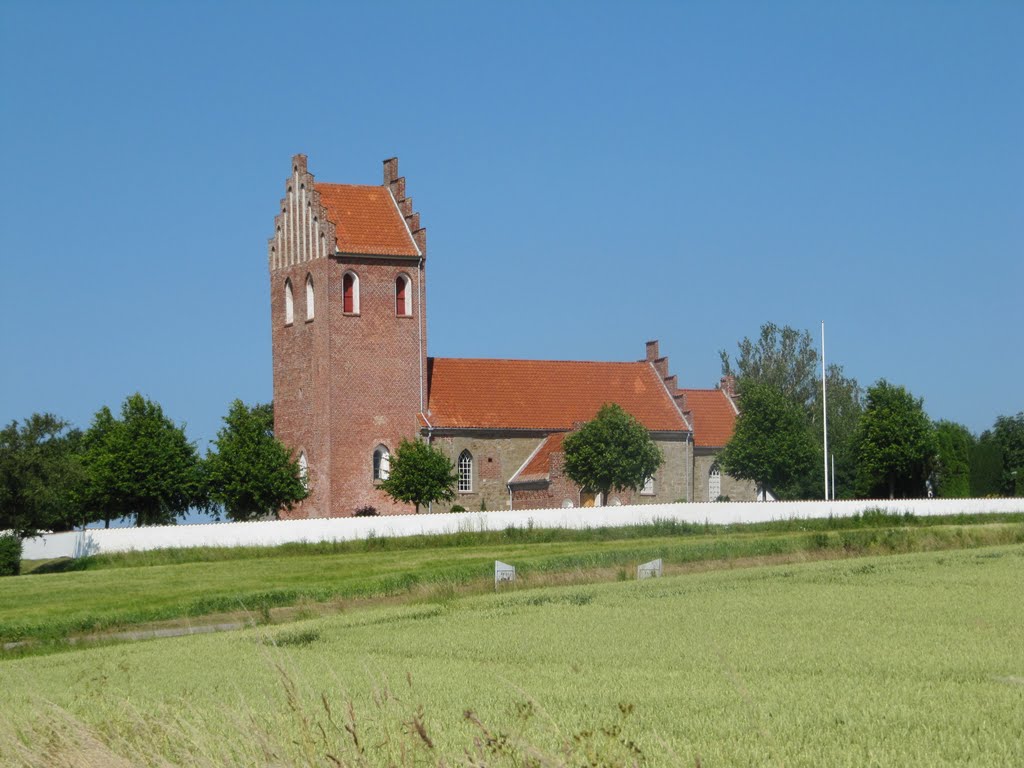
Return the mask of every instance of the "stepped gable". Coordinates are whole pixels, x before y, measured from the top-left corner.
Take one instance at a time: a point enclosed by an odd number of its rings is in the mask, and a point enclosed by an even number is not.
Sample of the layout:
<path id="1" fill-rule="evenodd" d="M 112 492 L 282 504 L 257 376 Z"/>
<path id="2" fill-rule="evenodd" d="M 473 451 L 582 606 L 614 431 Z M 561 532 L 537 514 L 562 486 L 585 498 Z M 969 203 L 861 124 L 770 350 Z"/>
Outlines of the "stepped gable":
<path id="1" fill-rule="evenodd" d="M 429 392 L 427 420 L 435 428 L 511 430 L 566 431 L 593 418 L 603 403 L 617 403 L 651 431 L 688 431 L 688 426 L 656 370 L 646 362 L 598 362 L 431 358 L 428 362 Z"/>

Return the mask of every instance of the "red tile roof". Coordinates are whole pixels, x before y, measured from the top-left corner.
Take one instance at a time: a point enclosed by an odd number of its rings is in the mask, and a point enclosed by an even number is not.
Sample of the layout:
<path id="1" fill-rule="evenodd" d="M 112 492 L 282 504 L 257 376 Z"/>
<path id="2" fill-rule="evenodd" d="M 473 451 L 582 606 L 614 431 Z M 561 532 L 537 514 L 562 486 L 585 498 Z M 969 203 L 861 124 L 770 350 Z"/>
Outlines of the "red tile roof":
<path id="1" fill-rule="evenodd" d="M 725 445 L 733 434 L 736 417 L 736 411 L 726 395 L 719 389 L 682 389 L 677 391 L 685 393 L 684 410 L 691 412 L 690 419 L 693 426 L 695 445 L 701 447 L 720 447 Z"/>
<path id="2" fill-rule="evenodd" d="M 587 362 L 433 358 L 429 362 L 429 391 L 428 418 L 433 427 L 498 429 L 571 430 L 577 423 L 590 420 L 604 403 L 617 403 L 651 431 L 689 431 L 687 426 L 656 372 L 647 362 Z"/>
<path id="3" fill-rule="evenodd" d="M 337 236 L 337 249 L 344 253 L 378 255 L 409 256 L 419 256 L 418 250 L 388 188 L 381 186 L 317 183 L 316 188 L 329 219 L 335 224 Z"/>
<path id="4" fill-rule="evenodd" d="M 544 480 L 549 480 L 552 454 L 561 453 L 564 440 L 567 433 L 560 432 L 549 435 L 541 442 L 536 451 L 509 481 L 510 484 Z"/>

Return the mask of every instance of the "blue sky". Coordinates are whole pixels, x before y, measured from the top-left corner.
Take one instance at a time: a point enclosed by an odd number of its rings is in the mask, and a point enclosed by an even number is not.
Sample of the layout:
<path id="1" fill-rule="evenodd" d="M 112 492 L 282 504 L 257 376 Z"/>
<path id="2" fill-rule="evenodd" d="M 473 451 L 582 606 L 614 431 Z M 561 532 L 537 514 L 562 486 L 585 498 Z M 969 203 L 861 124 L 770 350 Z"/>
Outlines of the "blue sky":
<path id="1" fill-rule="evenodd" d="M 883 376 L 923 397 L 930 416 L 961 421 L 977 432 L 1024 407 L 1024 148 L 1024 6 L 1020 3 L 396 3 L 6 3 L 0 8 L 1 208 L 6 323 L 0 336 L 0 422 L 50 410 L 84 427 L 98 408 L 137 390 L 156 400 L 205 448 L 233 397 L 253 402 L 272 398 L 266 243 L 293 153 L 304 152 L 317 179 L 379 184 L 382 159 L 396 154 L 428 233 L 429 352 L 436 356 L 627 360 L 642 358 L 645 339 L 658 338 L 683 386 L 714 386 L 719 376 L 718 354 L 769 321 L 810 329 L 827 322 L 829 357 L 866 385 Z"/>

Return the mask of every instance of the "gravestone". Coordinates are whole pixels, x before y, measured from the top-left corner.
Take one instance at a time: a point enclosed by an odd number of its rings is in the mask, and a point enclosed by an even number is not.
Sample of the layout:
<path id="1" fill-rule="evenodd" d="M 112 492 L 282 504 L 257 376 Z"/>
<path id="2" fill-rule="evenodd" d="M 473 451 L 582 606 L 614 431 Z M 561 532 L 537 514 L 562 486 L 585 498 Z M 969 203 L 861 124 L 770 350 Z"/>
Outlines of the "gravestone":
<path id="1" fill-rule="evenodd" d="M 650 578 L 662 577 L 663 564 L 661 558 L 639 565 L 637 571 L 637 579 L 640 580 Z"/>
<path id="2" fill-rule="evenodd" d="M 496 589 L 500 582 L 511 582 L 515 580 L 516 576 L 516 571 L 514 566 L 495 560 L 495 572 L 494 576 Z"/>

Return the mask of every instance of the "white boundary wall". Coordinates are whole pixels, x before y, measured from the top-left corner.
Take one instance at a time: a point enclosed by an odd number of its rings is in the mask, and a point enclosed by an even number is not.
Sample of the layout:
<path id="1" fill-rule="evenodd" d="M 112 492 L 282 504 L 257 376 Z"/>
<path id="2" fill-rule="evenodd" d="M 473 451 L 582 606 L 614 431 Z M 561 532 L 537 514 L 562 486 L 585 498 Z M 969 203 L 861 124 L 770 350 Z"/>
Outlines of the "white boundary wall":
<path id="1" fill-rule="evenodd" d="M 679 503 L 608 507 L 458 513 L 203 524 L 134 528 L 96 529 L 46 535 L 24 541 L 23 558 L 32 559 L 71 557 L 124 551 L 205 546 L 270 546 L 293 542 L 311 542 L 448 533 L 463 531 L 500 530 L 510 527 L 543 527 L 580 528 L 642 524 L 660 520 L 720 524 L 762 522 L 783 519 L 846 517 L 874 508 L 902 514 L 908 512 L 918 516 L 1024 512 L 1024 498 L 1003 499 L 940 499 L 768 502 Z"/>

